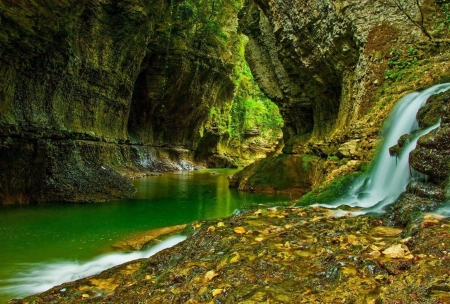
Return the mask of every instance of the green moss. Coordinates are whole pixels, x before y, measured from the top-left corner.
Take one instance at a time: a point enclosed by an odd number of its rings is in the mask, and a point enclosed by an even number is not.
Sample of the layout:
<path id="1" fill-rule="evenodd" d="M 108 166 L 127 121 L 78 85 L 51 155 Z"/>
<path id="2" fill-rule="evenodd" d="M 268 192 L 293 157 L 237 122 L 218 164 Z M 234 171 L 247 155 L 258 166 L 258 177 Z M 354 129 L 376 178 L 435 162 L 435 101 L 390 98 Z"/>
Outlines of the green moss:
<path id="1" fill-rule="evenodd" d="M 356 179 L 360 177 L 362 173 L 355 173 L 350 175 L 341 176 L 337 178 L 331 183 L 327 185 L 317 188 L 301 197 L 297 202 L 295 206 L 305 206 L 322 203 L 323 204 L 331 203 L 331 202 L 347 193 L 351 188 Z"/>
<path id="2" fill-rule="evenodd" d="M 309 172 L 304 170 L 304 162 L 301 156 L 297 155 L 284 154 L 274 157 L 266 158 L 257 163 L 256 166 L 257 170 L 252 170 L 256 168 L 254 167 L 247 169 L 255 172 L 247 179 L 247 185 L 251 187 L 256 191 L 269 191 L 273 190 L 278 191 L 286 191 L 291 190 L 301 193 L 305 193 L 311 189 L 311 182 Z M 318 161 L 318 157 L 312 155 L 309 161 L 309 165 L 311 166 Z"/>
<path id="3" fill-rule="evenodd" d="M 311 167 L 311 162 L 316 161 L 316 157 L 311 155 L 305 154 L 303 154 L 301 158 L 302 160 L 302 166 L 305 172 L 309 171 Z"/>

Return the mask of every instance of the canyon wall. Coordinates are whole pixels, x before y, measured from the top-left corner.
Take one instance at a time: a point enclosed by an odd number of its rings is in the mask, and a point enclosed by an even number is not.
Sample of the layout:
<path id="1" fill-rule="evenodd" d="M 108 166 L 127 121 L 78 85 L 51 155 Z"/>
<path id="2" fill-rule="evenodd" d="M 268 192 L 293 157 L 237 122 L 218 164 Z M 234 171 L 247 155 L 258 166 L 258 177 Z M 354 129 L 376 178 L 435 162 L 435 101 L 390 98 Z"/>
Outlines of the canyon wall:
<path id="1" fill-rule="evenodd" d="M 397 100 L 408 92 L 448 80 L 450 69 L 448 59 L 448 17 L 442 3 L 428 0 L 420 1 L 421 5 L 406 1 L 379 1 L 375 0 L 349 1 L 314 0 L 282 1 L 249 0 L 239 14 L 241 30 L 250 38 L 246 50 L 246 56 L 256 80 L 261 88 L 279 107 L 285 123 L 283 134 L 285 145 L 282 155 L 262 160 L 234 176 L 230 184 L 242 190 L 255 191 L 305 193 L 316 187 L 327 183 L 337 176 L 361 170 L 372 158 L 377 144 L 382 123 Z M 272 168 L 275 163 L 285 183 L 271 177 Z M 305 177 L 300 185 L 298 175 Z M 295 168 L 290 163 L 298 164 Z"/>
<path id="2" fill-rule="evenodd" d="M 210 117 L 211 107 L 221 108 L 233 100 L 236 89 L 234 68 L 243 61 L 239 51 L 242 46 L 242 38 L 237 33 L 237 20 L 238 4 L 218 1 L 185 1 L 135 0 L 123 2 L 106 0 L 84 1 L 0 1 L 0 129 L 0 204 L 27 204 L 41 202 L 90 202 L 132 196 L 135 190 L 128 177 L 141 176 L 150 172 L 195 168 L 197 163 L 208 165 L 221 138 L 207 138 L 202 132 Z M 212 165 L 231 166 L 232 162 L 225 156 L 215 160 Z"/>
<path id="3" fill-rule="evenodd" d="M 248 0 L 244 5 L 239 1 L 199 0 L 191 1 L 134 0 L 123 2 L 108 0 L 78 1 L 0 1 L 0 180 L 0 204 L 26 204 L 42 202 L 90 202 L 132 196 L 135 190 L 128 178 L 163 171 L 194 168 L 198 166 L 226 167 L 249 163 L 253 155 L 262 156 L 277 152 L 284 145 L 281 155 L 260 160 L 235 176 L 230 185 L 249 191 L 281 191 L 302 194 L 341 175 L 360 170 L 371 160 L 377 145 L 382 122 L 398 99 L 408 92 L 447 80 L 450 73 L 448 55 L 449 19 L 442 3 L 431 0 L 422 1 L 420 7 L 412 2 L 399 9 L 397 0 L 332 1 L 328 0 Z M 242 82 L 243 45 L 246 58 L 256 81 L 264 94 L 277 104 L 284 121 L 283 139 L 266 140 L 260 129 L 247 126 L 240 129 L 240 137 L 231 135 L 229 114 Z"/>

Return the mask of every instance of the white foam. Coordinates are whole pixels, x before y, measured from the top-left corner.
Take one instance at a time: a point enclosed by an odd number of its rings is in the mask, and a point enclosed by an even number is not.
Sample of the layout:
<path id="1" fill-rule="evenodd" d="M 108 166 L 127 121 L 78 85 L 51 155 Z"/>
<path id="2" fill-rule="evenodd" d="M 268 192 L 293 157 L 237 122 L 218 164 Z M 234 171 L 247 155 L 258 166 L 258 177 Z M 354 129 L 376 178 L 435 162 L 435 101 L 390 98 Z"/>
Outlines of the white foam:
<path id="1" fill-rule="evenodd" d="M 85 262 L 69 261 L 61 261 L 46 263 L 24 264 L 20 265 L 22 269 L 15 277 L 0 282 L 7 285 L 0 287 L 0 290 L 15 297 L 24 297 L 33 294 L 39 293 L 66 282 L 72 281 L 93 275 L 107 269 L 133 260 L 150 257 L 158 252 L 171 247 L 185 240 L 186 236 L 173 236 L 147 250 L 128 253 L 116 253 L 100 256 L 90 261 Z"/>
<path id="2" fill-rule="evenodd" d="M 425 176 L 413 170 L 409 165 L 409 154 L 416 146 L 417 140 L 424 135 L 439 127 L 440 123 L 436 124 L 418 132 L 414 135 L 410 142 L 403 147 L 401 153 L 396 157 L 390 155 L 389 148 L 395 145 L 401 136 L 410 133 L 418 128 L 416 117 L 417 112 L 425 103 L 430 96 L 450 89 L 450 83 L 437 85 L 420 92 L 414 92 L 407 95 L 400 100 L 394 108 L 386 122 L 384 132 L 385 138 L 382 146 L 374 162 L 374 165 L 366 177 L 359 180 L 352 185 L 352 190 L 347 194 L 333 202 L 325 202 L 317 205 L 334 208 L 340 205 L 345 205 L 364 208 L 361 211 L 349 212 L 355 215 L 369 212 L 382 212 L 386 206 L 394 202 L 401 193 L 405 191 L 410 180 L 414 178 L 425 178 Z"/>

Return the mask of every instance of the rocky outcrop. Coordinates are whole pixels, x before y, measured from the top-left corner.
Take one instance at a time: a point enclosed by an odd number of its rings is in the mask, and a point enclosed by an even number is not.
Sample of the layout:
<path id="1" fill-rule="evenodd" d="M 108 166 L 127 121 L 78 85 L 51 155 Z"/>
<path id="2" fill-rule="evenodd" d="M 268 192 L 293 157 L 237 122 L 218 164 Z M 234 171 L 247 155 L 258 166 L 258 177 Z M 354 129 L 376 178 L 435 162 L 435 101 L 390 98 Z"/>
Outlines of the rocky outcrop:
<path id="1" fill-rule="evenodd" d="M 249 0 L 240 14 L 240 28 L 250 38 L 246 50 L 246 57 L 260 87 L 279 107 L 285 123 L 283 133 L 286 146 L 282 153 L 315 155 L 323 159 L 338 158 L 340 166 L 346 166 L 346 162 L 352 161 L 365 162 L 371 159 L 383 121 L 396 101 L 407 92 L 443 81 L 450 71 L 443 39 L 448 39 L 448 32 L 442 30 L 437 20 L 443 20 L 443 12 L 440 4 L 433 1 L 422 1 L 420 7 L 411 2 L 402 12 L 393 1 L 389 4 L 379 1 L 281 1 Z M 322 180 L 315 185 L 329 181 L 335 169 L 324 167 L 316 169 L 324 172 Z M 407 15 L 412 16 L 413 20 L 419 20 L 422 13 L 423 19 L 422 28 L 408 19 Z M 439 39 L 432 40 L 424 33 L 423 28 Z M 356 166 L 349 166 L 349 173 L 353 170 Z M 264 172 L 269 177 L 271 172 Z"/>
<path id="2" fill-rule="evenodd" d="M 21 204 L 64 201 L 77 202 L 99 201 L 133 195 L 134 189 L 127 177 L 138 176 L 154 171 L 194 168 L 218 141 L 208 144 L 202 133 L 212 106 L 219 108 L 232 101 L 235 91 L 234 66 L 242 61 L 238 50 L 243 44 L 237 33 L 237 7 L 229 3 L 214 8 L 214 1 L 163 1 L 135 0 L 123 2 L 111 1 L 63 1 L 53 0 L 32 2 L 0 2 L 0 9 L 0 158 L 0 204 Z"/>
<path id="3" fill-rule="evenodd" d="M 295 194 L 295 196 L 302 195 L 311 190 L 312 186 L 312 181 L 317 180 L 319 173 L 316 169 L 320 166 L 321 159 L 315 156 L 299 155 L 281 155 L 278 157 L 270 157 L 258 160 L 234 175 L 230 179 L 229 185 L 243 191 L 256 192 L 282 192 Z M 265 173 L 270 171 L 270 174 Z"/>

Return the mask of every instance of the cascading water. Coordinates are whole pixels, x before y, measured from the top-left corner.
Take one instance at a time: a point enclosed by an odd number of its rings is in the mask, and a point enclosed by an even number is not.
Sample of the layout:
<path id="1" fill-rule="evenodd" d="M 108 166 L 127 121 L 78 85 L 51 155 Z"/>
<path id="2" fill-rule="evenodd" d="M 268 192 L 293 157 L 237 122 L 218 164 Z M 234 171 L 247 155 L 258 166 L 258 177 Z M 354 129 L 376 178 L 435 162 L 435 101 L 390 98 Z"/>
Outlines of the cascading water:
<path id="1" fill-rule="evenodd" d="M 15 277 L 0 283 L 6 283 L 6 286 L 0 287 L 0 291 L 10 293 L 20 297 L 24 297 L 33 294 L 43 292 L 52 287 L 66 282 L 75 280 L 99 273 L 104 270 L 130 261 L 148 257 L 153 255 L 160 251 L 173 246 L 186 239 L 186 236 L 174 236 L 147 250 L 141 251 L 137 251 L 130 253 L 118 253 L 108 254 L 87 262 L 81 263 L 74 261 L 65 261 L 50 263 L 37 264 L 29 265 L 30 264 L 23 265 L 25 270 L 21 272 Z"/>
<path id="2" fill-rule="evenodd" d="M 387 205 L 393 203 L 398 196 L 407 189 L 406 187 L 410 180 L 416 178 L 424 178 L 425 176 L 411 169 L 409 165 L 409 154 L 416 146 L 417 140 L 422 136 L 428 133 L 439 126 L 439 122 L 433 126 L 427 128 L 416 133 L 408 144 L 404 146 L 401 153 L 396 157 L 390 155 L 389 148 L 395 145 L 400 137 L 413 131 L 418 129 L 418 124 L 416 118 L 416 114 L 426 101 L 431 95 L 440 93 L 450 89 L 450 83 L 437 85 L 420 92 L 410 93 L 401 99 L 387 119 L 383 132 L 385 139 L 379 153 L 376 158 L 373 166 L 369 173 L 366 177 L 359 180 L 352 186 L 352 191 L 343 197 L 330 204 L 320 204 L 321 206 L 334 207 L 341 205 L 347 205 L 357 207 L 363 207 L 362 211 L 355 213 L 378 212 L 382 212 Z"/>

